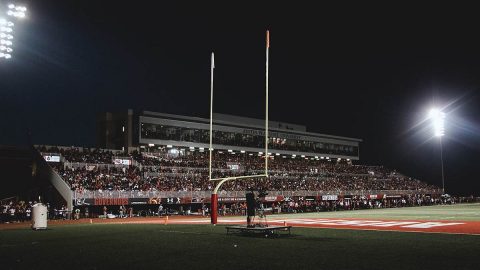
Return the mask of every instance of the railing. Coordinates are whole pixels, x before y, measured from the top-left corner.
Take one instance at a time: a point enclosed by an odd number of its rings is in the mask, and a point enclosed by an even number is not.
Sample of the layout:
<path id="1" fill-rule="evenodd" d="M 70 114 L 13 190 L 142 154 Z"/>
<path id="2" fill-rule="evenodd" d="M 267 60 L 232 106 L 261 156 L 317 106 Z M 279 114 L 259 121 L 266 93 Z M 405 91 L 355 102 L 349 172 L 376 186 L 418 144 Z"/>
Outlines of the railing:
<path id="1" fill-rule="evenodd" d="M 380 175 L 372 176 L 368 174 L 360 173 L 347 173 L 331 172 L 327 170 L 319 170 L 318 172 L 304 171 L 292 170 L 288 171 L 284 170 L 277 170 L 273 169 L 268 171 L 272 176 L 279 177 L 281 176 L 274 174 L 289 174 L 287 175 L 301 174 L 307 177 L 312 176 L 327 177 L 342 176 L 371 177 L 379 181 L 388 181 L 388 178 L 377 178 L 386 176 Z M 208 168 L 200 167 L 167 166 L 153 165 L 140 165 L 137 161 L 133 161 L 132 165 L 139 168 L 142 171 L 147 170 L 144 174 L 144 176 L 156 176 L 168 173 L 162 170 L 196 171 L 208 171 Z M 74 162 L 64 162 L 64 169 L 69 168 L 88 168 L 91 166 L 98 169 L 125 168 L 130 166 L 128 165 L 118 164 L 96 163 Z M 213 168 L 212 171 L 219 173 L 237 173 L 246 172 L 243 169 L 234 171 L 226 168 Z M 253 174 L 258 174 L 264 172 L 263 170 L 252 169 L 254 170 L 247 170 Z M 159 172 L 155 170 L 161 170 Z"/>
<path id="2" fill-rule="evenodd" d="M 85 190 L 83 191 L 74 191 L 74 199 L 108 198 L 156 198 L 181 197 L 179 198 L 187 197 L 210 198 L 212 191 L 204 191 L 206 190 L 198 191 L 115 191 Z M 433 194 L 435 195 L 442 194 L 442 190 L 359 190 L 341 191 L 337 190 L 323 191 L 317 191 L 300 190 L 296 191 L 268 191 L 268 196 L 310 196 L 333 195 L 357 195 L 357 196 L 381 194 L 390 195 L 400 195 L 423 194 Z M 245 197 L 245 190 L 241 191 L 221 191 L 218 193 L 219 197 Z"/>
<path id="3" fill-rule="evenodd" d="M 97 169 L 102 169 L 121 168 L 128 168 L 129 166 L 130 165 L 116 164 L 98 163 L 94 163 L 74 162 L 64 162 L 64 169 L 69 168 L 76 168 L 74 169 L 80 168 L 84 168 L 88 169 L 91 165 L 92 166 Z"/>

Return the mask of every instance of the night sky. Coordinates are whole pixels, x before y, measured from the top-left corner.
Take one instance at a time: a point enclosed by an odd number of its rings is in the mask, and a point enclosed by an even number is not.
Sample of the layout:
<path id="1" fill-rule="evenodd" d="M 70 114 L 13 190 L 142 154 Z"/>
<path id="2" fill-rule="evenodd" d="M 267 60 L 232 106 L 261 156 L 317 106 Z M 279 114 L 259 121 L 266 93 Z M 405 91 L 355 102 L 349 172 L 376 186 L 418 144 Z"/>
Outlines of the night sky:
<path id="1" fill-rule="evenodd" d="M 29 130 L 34 144 L 95 146 L 95 115 L 107 111 L 146 110 L 209 117 L 210 52 L 215 51 L 215 111 L 264 119 L 265 29 L 271 30 L 270 67 L 270 119 L 306 125 L 309 131 L 364 139 L 360 152 L 362 164 L 383 165 L 428 182 L 441 185 L 439 140 L 432 137 L 429 123 L 423 121 L 432 105 L 441 108 L 447 113 L 446 134 L 442 139 L 444 153 L 445 185 L 448 193 L 480 194 L 480 51 L 478 14 L 470 14 L 468 7 L 410 6 L 336 6 L 266 5 L 194 5 L 175 6 L 159 1 L 132 2 L 86 1 L 26 1 L 29 18 L 17 23 L 13 57 L 8 61 L 0 61 L 0 145 L 26 145 Z"/>

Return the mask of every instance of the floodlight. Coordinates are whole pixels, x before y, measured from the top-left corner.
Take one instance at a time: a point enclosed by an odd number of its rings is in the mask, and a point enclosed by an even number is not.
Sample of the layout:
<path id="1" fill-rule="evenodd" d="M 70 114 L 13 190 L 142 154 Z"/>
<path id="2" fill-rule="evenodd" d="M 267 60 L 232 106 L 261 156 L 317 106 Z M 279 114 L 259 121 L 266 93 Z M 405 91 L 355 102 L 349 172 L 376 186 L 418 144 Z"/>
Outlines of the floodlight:
<path id="1" fill-rule="evenodd" d="M 10 59 L 11 58 L 11 54 L 7 53 L 0 52 L 0 58 Z"/>
<path id="2" fill-rule="evenodd" d="M 444 125 L 445 113 L 444 113 L 439 110 L 435 108 L 434 108 L 429 111 L 429 117 L 432 121 L 433 122 L 433 126 L 434 136 L 439 137 L 444 136 Z"/>
<path id="3" fill-rule="evenodd" d="M 0 29 L 1 33 L 2 32 L 10 33 L 14 30 L 10 27 L 2 26 Z"/>
<path id="4" fill-rule="evenodd" d="M 26 14 L 27 8 L 23 6 L 16 6 L 12 4 L 8 5 L 9 9 L 6 13 L 9 17 L 10 16 L 17 18 L 24 18 Z"/>
<path id="5" fill-rule="evenodd" d="M 0 42 L 1 45 L 10 46 L 12 45 L 12 42 L 9 40 L 5 40 L 1 39 Z"/>
<path id="6" fill-rule="evenodd" d="M 0 38 L 5 39 L 13 39 L 13 36 L 11 34 L 1 33 L 0 31 Z"/>

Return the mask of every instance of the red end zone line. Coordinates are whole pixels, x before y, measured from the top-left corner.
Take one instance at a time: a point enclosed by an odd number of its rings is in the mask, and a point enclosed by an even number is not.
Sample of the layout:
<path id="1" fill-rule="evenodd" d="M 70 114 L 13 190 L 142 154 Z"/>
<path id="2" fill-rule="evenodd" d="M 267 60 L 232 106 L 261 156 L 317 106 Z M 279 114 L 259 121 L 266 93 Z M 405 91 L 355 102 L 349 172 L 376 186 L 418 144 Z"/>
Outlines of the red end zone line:
<path id="1" fill-rule="evenodd" d="M 452 222 L 448 221 L 428 221 L 388 220 L 377 220 L 355 219 L 339 219 L 313 218 L 305 219 L 299 218 L 297 219 L 278 219 L 268 220 L 268 224 L 283 226 L 284 224 L 296 227 L 323 228 L 343 229 L 366 230 L 388 231 L 411 232 L 435 233 L 456 234 L 480 235 L 480 221 L 458 221 Z M 170 224 L 208 224 L 209 220 L 191 219 L 193 220 L 171 220 Z M 219 224 L 244 224 L 247 222 L 237 219 L 220 219 Z"/>

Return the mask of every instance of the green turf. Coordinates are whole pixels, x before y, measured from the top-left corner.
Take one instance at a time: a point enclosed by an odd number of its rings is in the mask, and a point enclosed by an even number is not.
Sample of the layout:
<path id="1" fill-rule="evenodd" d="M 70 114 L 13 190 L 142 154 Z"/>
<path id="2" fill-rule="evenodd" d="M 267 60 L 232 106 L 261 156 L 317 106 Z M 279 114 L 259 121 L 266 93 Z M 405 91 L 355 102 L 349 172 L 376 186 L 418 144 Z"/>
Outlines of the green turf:
<path id="1" fill-rule="evenodd" d="M 224 226 L 198 225 L 109 224 L 84 224 L 80 225 L 50 226 L 50 230 L 34 231 L 26 228 L 22 229 L 0 231 L 0 269 L 163 269 L 346 269 L 479 269 L 480 236 L 395 232 L 366 231 L 338 229 L 292 228 L 293 235 L 274 239 L 226 234 Z M 289 215 L 276 215 L 276 217 L 295 218 L 304 217 L 402 219 L 479 220 L 480 204 L 463 205 L 332 212 Z"/>
<path id="2" fill-rule="evenodd" d="M 156 225 L 86 224 L 54 227 L 45 231 L 33 231 L 29 229 L 0 231 L 0 251 L 2 269 L 125 269 L 285 269 L 418 269 L 421 265 L 421 269 L 478 269 L 478 254 L 480 254 L 480 236 L 406 233 L 324 229 L 293 228 L 293 236 L 273 239 L 235 235 L 226 235 L 223 226 L 199 225 Z"/>
<path id="3" fill-rule="evenodd" d="M 379 219 L 414 220 L 454 220 L 473 221 L 480 220 L 480 203 L 476 203 L 474 204 L 466 204 L 444 205 L 432 206 L 395 208 L 375 209 L 367 210 L 343 211 L 325 212 L 311 213 L 290 214 L 282 216 L 288 218 L 358 218 Z M 275 215 L 275 217 L 281 217 L 282 215 Z"/>

